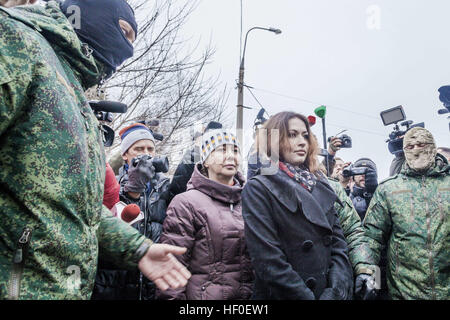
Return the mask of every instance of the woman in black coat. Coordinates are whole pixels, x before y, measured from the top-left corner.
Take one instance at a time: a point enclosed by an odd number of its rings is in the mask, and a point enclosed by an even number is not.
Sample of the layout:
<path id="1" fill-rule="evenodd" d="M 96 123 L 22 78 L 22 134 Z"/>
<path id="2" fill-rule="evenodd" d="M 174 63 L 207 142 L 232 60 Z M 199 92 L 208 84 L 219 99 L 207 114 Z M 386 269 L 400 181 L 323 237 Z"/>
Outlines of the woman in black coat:
<path id="1" fill-rule="evenodd" d="M 268 136 L 267 141 L 271 141 L 276 131 L 279 135 L 279 144 L 275 143 L 267 146 L 267 156 L 273 160 L 279 158 L 278 169 L 271 174 L 260 174 L 249 180 L 243 191 L 243 215 L 245 223 L 245 237 L 256 275 L 253 299 L 310 299 L 343 300 L 352 298 L 353 284 L 352 268 L 347 255 L 347 246 L 334 206 L 335 201 L 339 201 L 333 190 L 329 185 L 326 178 L 319 170 L 319 163 L 317 159 L 318 146 L 315 138 L 312 134 L 307 119 L 302 115 L 290 112 L 281 112 L 271 117 L 265 124 Z"/>

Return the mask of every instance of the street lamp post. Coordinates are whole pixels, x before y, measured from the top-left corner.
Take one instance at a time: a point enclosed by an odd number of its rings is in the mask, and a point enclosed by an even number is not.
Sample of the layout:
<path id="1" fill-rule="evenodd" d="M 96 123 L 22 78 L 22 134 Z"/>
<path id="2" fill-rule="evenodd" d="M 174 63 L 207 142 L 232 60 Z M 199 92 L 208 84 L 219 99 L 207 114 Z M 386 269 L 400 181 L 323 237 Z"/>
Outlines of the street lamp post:
<path id="1" fill-rule="evenodd" d="M 243 106 L 244 99 L 243 95 L 244 83 L 244 65 L 245 55 L 246 49 L 247 39 L 249 32 L 256 29 L 268 31 L 272 32 L 276 34 L 280 34 L 281 30 L 273 28 L 253 27 L 247 31 L 245 38 L 244 47 L 239 70 L 238 92 L 237 111 L 237 119 L 236 123 L 237 137 L 242 146 L 243 144 L 243 112 L 244 104 Z"/>

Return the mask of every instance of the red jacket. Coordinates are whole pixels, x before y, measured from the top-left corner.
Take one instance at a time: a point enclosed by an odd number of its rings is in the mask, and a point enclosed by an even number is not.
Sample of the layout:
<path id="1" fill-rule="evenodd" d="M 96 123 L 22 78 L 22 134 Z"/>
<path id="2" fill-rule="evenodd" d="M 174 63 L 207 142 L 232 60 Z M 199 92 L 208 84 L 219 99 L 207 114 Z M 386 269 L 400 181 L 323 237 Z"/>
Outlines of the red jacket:
<path id="1" fill-rule="evenodd" d="M 106 162 L 106 173 L 105 178 L 104 191 L 103 204 L 110 209 L 118 202 L 120 201 L 119 196 L 120 186 L 116 179 L 114 172 L 110 165 Z"/>

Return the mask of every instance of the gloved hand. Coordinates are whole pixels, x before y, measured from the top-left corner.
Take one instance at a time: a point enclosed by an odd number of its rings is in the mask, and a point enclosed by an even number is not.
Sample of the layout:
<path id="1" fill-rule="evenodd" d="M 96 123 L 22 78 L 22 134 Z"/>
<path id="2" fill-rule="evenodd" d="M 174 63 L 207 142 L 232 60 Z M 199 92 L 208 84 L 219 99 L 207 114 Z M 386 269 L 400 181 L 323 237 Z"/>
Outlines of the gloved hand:
<path id="1" fill-rule="evenodd" d="M 319 298 L 319 300 L 351 300 L 353 293 L 353 280 L 349 277 L 344 277 L 339 273 L 332 269 L 328 275 L 328 287 L 324 289 L 322 293 Z"/>
<path id="2" fill-rule="evenodd" d="M 155 176 L 155 169 L 152 164 L 152 160 L 151 156 L 145 155 L 141 155 L 137 157 L 132 159 L 132 164 L 128 170 L 128 180 L 124 187 L 124 191 L 127 192 L 141 193 L 145 191 L 146 184 Z"/>
<path id="3" fill-rule="evenodd" d="M 365 191 L 370 194 L 373 194 L 375 191 L 378 185 L 377 177 L 377 173 L 376 171 L 372 169 L 368 169 L 365 175 Z"/>
<path id="4" fill-rule="evenodd" d="M 325 288 L 319 298 L 319 300 L 344 300 L 342 292 L 335 288 Z"/>
<path id="5" fill-rule="evenodd" d="M 376 291 L 373 277 L 367 274 L 360 274 L 356 277 L 355 284 L 355 296 L 357 296 L 363 300 L 375 300 L 377 293 Z"/>

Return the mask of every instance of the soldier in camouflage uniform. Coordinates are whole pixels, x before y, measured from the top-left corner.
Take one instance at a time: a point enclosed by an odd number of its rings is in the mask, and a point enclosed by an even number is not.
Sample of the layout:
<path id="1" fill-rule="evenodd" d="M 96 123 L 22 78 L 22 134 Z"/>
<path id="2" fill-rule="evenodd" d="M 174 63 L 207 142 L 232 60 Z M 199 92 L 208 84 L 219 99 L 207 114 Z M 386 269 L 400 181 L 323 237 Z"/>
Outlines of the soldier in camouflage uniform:
<path id="1" fill-rule="evenodd" d="M 387 279 L 389 295 L 393 299 L 450 299 L 450 227 L 448 217 L 450 210 L 450 167 L 446 159 L 437 153 L 434 139 L 430 132 L 422 128 L 413 128 L 406 133 L 403 143 L 406 161 L 400 173 L 380 183 L 373 197 L 363 224 L 371 249 L 371 257 L 369 264 L 377 265 L 379 263 L 380 251 L 383 244 L 388 245 Z M 360 282 L 357 277 L 356 286 Z"/>
<path id="2" fill-rule="evenodd" d="M 170 253 L 181 254 L 185 249 L 154 244 L 134 229 L 114 217 L 102 203 L 105 174 L 105 155 L 97 121 L 82 91 L 98 83 L 105 66 L 91 55 L 91 50 L 81 43 L 68 20 L 56 2 L 51 1 L 44 7 L 35 5 L 7 9 L 0 6 L 0 149 L 2 154 L 0 164 L 0 299 L 88 299 L 92 291 L 99 254 L 125 268 L 139 267 L 143 273 L 162 289 L 184 285 L 189 274 Z M 123 0 L 102 0 L 105 9 Z"/>
<path id="3" fill-rule="evenodd" d="M 358 274 L 365 271 L 368 259 L 368 257 L 362 255 L 361 253 L 369 252 L 370 248 L 368 246 L 367 240 L 364 236 L 364 230 L 362 226 L 360 218 L 345 190 L 339 182 L 339 181 L 329 178 L 328 180 L 330 185 L 333 189 L 338 197 L 339 201 L 334 205 L 340 221 L 342 230 L 348 245 L 348 255 L 353 267 L 354 273 Z"/>

